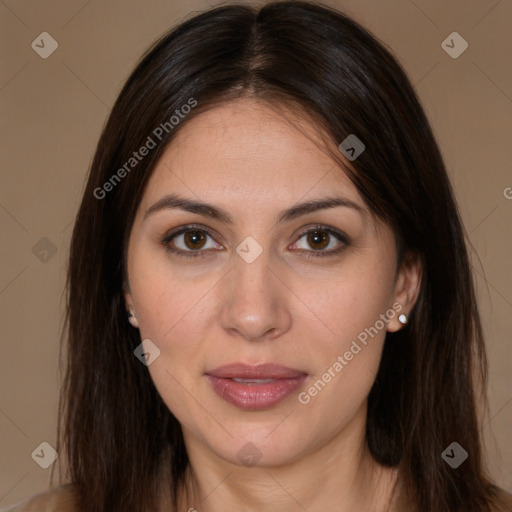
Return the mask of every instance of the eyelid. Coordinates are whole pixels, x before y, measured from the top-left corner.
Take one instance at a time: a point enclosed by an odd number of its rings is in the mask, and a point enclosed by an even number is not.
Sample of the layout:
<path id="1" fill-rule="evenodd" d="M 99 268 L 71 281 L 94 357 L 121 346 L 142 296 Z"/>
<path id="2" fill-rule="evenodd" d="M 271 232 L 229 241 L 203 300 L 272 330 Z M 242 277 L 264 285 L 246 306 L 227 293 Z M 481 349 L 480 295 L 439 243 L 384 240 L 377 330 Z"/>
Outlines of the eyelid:
<path id="1" fill-rule="evenodd" d="M 349 245 L 350 240 L 347 234 L 342 231 L 327 225 L 317 224 L 315 225 L 311 225 L 306 228 L 300 231 L 297 235 L 297 239 L 299 239 L 305 235 L 315 231 L 323 231 L 331 235 L 333 235 L 339 240 Z"/>
<path id="2" fill-rule="evenodd" d="M 171 230 L 165 234 L 162 241 L 170 241 L 174 237 L 189 231 L 197 230 L 198 231 L 203 231 L 213 238 L 216 235 L 213 230 L 203 225 L 197 224 L 187 224 Z"/>

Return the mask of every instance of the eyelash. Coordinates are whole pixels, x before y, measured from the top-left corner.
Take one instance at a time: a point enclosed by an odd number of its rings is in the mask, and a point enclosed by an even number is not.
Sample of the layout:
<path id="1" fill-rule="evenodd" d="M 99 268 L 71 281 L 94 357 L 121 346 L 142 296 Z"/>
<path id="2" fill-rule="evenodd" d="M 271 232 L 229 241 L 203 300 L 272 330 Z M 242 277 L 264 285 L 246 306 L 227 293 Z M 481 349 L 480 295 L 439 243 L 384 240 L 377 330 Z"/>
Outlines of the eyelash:
<path id="1" fill-rule="evenodd" d="M 342 245 L 337 249 L 326 251 L 306 251 L 306 258 L 321 258 L 334 256 L 342 252 L 346 247 L 350 245 L 350 241 L 348 237 L 345 233 L 323 225 L 315 225 L 298 234 L 297 241 L 307 235 L 316 231 L 320 231 L 336 238 Z M 184 251 L 170 246 L 169 243 L 176 237 L 190 231 L 198 231 L 206 234 L 214 240 L 214 235 L 212 231 L 203 226 L 195 225 L 186 225 L 173 232 L 166 234 L 161 242 L 167 251 L 180 257 L 182 256 L 186 258 L 203 257 L 207 251 L 202 250 L 192 251 Z"/>

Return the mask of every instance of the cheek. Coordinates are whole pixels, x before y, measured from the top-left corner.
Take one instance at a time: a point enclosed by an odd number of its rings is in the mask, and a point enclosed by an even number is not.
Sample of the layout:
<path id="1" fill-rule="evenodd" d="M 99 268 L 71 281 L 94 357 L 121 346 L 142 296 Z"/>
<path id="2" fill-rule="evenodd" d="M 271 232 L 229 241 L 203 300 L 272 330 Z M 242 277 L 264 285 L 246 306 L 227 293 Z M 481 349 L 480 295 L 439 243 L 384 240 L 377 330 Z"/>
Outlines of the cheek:
<path id="1" fill-rule="evenodd" d="M 394 267 L 386 262 L 378 262 L 376 258 L 368 258 L 364 263 L 354 258 L 336 274 L 319 278 L 302 279 L 296 283 L 297 294 L 317 317 L 325 334 L 319 337 L 318 344 L 329 351 L 349 350 L 351 341 L 358 338 L 364 342 L 365 338 L 371 333 L 370 339 L 383 341 L 387 324 L 380 319 L 385 316 L 390 307 L 394 289 Z"/>
<path id="2" fill-rule="evenodd" d="M 166 282 L 158 280 L 147 280 L 138 290 L 138 298 L 137 315 L 139 322 L 141 337 L 151 339 L 163 351 L 168 355 L 170 361 L 186 360 L 195 353 L 198 345 L 209 325 L 211 316 L 208 300 L 202 287 L 198 284 L 185 284 L 181 285 L 176 280 L 171 287 Z"/>
<path id="3" fill-rule="evenodd" d="M 353 414 L 365 400 L 374 382 L 379 366 L 386 333 L 387 322 L 393 318 L 395 313 L 390 304 L 393 291 L 394 268 L 390 263 L 389 268 L 376 260 L 362 267 L 358 265 L 351 267 L 347 266 L 335 280 L 321 282 L 317 281 L 314 288 L 303 282 L 301 292 L 304 297 L 309 296 L 311 308 L 318 312 L 318 316 L 326 328 L 322 331 L 329 334 L 316 337 L 314 355 L 314 371 L 299 402 L 319 417 L 328 414 L 333 424 L 342 423 Z"/>
<path id="4" fill-rule="evenodd" d="M 386 332 L 385 324 L 379 316 L 387 311 L 384 302 L 374 296 L 362 298 L 356 289 L 353 294 L 346 290 L 346 294 L 333 298 L 325 317 L 336 334 L 318 340 L 314 353 L 314 370 L 311 374 L 305 387 L 296 398 L 303 413 L 307 415 L 312 430 L 322 430 L 322 436 L 332 436 L 351 421 L 364 404 L 373 385 L 378 371 Z"/>
<path id="5" fill-rule="evenodd" d="M 194 283 L 182 278 L 157 278 L 158 272 L 152 271 L 145 276 L 141 273 L 139 278 L 133 282 L 132 291 L 137 300 L 137 314 L 141 339 L 150 339 L 160 349 L 160 356 L 147 368 L 157 390 L 169 409 L 179 418 L 180 422 L 187 422 L 195 403 L 191 396 L 200 396 L 197 390 L 198 382 L 197 378 L 204 370 L 202 363 L 203 346 L 211 325 L 212 315 L 208 306 L 209 295 L 205 295 L 204 286 L 198 282 Z M 195 415 L 202 415 L 201 410 L 196 410 Z"/>
<path id="6" fill-rule="evenodd" d="M 130 286 L 134 300 L 139 323 L 141 336 L 166 346 L 170 346 L 181 341 L 185 344 L 188 340 L 183 338 L 183 331 L 192 335 L 194 331 L 200 330 L 201 319 L 207 316 L 208 292 L 213 289 L 216 280 L 214 273 L 199 275 L 193 263 L 189 265 L 172 263 L 163 250 L 147 247 L 142 244 L 133 251 L 130 263 Z"/>

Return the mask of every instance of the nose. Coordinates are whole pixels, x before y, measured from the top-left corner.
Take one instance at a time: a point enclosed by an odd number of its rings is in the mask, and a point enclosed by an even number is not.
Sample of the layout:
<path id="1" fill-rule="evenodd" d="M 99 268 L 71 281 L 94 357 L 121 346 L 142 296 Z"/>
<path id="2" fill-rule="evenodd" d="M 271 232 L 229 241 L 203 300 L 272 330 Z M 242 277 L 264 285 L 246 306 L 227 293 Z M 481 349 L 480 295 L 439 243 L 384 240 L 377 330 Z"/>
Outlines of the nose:
<path id="1" fill-rule="evenodd" d="M 236 254 L 233 268 L 223 280 L 222 305 L 220 319 L 223 329 L 232 336 L 251 341 L 261 341 L 278 338 L 289 330 L 292 324 L 292 317 L 289 305 L 291 292 L 278 276 L 278 272 L 270 266 L 268 251 L 264 251 L 256 260 L 249 264 Z"/>

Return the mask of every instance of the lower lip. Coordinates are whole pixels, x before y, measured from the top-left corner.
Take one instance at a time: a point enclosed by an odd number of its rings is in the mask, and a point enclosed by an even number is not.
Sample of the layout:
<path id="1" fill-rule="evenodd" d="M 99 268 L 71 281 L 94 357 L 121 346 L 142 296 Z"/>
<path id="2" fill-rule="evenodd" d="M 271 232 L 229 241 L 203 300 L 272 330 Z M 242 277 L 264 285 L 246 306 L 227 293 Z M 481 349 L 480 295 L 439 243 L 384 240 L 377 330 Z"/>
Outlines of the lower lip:
<path id="1" fill-rule="evenodd" d="M 218 395 L 229 403 L 239 408 L 247 410 L 261 410 L 271 408 L 285 399 L 297 389 L 308 375 L 304 375 L 295 378 L 277 379 L 271 382 L 262 384 L 248 384 L 240 383 L 228 378 L 220 378 L 209 375 L 207 376 L 215 391 Z"/>

